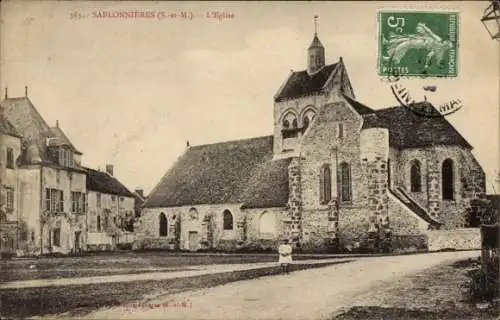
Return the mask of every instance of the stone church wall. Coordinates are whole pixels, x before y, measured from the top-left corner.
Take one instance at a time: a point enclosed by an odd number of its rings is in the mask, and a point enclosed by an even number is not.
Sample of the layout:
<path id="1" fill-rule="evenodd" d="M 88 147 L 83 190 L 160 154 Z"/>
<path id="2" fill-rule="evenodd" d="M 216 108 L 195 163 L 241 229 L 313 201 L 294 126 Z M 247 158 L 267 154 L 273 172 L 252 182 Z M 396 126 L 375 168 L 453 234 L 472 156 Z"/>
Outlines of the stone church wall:
<path id="1" fill-rule="evenodd" d="M 359 131 L 361 127 L 361 119 L 344 100 L 338 100 L 337 102 L 323 106 L 303 140 L 301 159 L 301 183 L 303 210 L 302 219 L 302 233 L 303 239 L 301 245 L 304 249 L 319 250 L 325 249 L 329 244 L 329 240 L 338 235 L 336 230 L 341 230 L 341 221 L 345 220 L 344 214 L 352 214 L 350 208 L 361 208 L 365 200 L 367 192 L 360 161 L 360 154 Z M 349 163 L 351 172 L 351 201 L 347 203 L 340 203 L 338 214 L 332 212 L 332 203 L 320 203 L 320 169 L 325 164 L 330 165 L 332 176 L 332 200 L 337 202 L 338 196 L 337 184 L 338 178 L 337 168 L 341 162 Z M 339 123 L 343 123 L 343 137 L 339 136 Z M 359 209 L 354 210 L 357 214 Z"/>

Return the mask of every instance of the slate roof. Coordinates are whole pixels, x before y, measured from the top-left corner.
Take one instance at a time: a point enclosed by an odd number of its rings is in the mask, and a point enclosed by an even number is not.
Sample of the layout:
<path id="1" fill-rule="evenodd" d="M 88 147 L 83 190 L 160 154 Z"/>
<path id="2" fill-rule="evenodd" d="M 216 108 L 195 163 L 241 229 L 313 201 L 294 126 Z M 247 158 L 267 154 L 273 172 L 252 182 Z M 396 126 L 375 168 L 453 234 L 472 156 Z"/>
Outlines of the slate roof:
<path id="1" fill-rule="evenodd" d="M 52 146 L 59 146 L 64 145 L 69 146 L 72 150 L 74 152 L 81 155 L 82 153 L 76 149 L 69 139 L 61 129 L 61 128 L 57 126 L 55 127 L 50 127 L 50 130 L 52 134 L 53 134 L 55 139 L 51 139 L 49 145 Z"/>
<path id="2" fill-rule="evenodd" d="M 359 102 L 344 94 L 341 94 L 356 111 L 358 114 L 363 115 L 371 114 L 375 113 L 375 111 L 367 106 Z"/>
<path id="3" fill-rule="evenodd" d="M 279 93 L 275 98 L 276 102 L 286 99 L 294 98 L 303 96 L 315 93 L 320 92 L 333 71 L 337 68 L 338 63 L 327 65 L 316 73 L 309 75 L 306 70 L 295 72 L 291 74 L 286 83 Z"/>
<path id="4" fill-rule="evenodd" d="M 322 48 L 323 46 L 317 35 L 318 34 L 315 34 L 310 46 L 308 47 L 311 48 Z"/>
<path id="5" fill-rule="evenodd" d="M 409 148 L 426 147 L 436 145 L 459 145 L 472 150 L 472 147 L 465 139 L 432 105 L 427 103 L 431 107 L 435 110 L 436 114 L 431 117 L 426 117 L 411 111 L 408 107 L 398 106 L 384 109 L 376 110 L 376 115 L 387 121 L 389 128 L 389 139 L 390 145 L 399 148 Z"/>
<path id="6" fill-rule="evenodd" d="M 47 138 L 58 138 L 58 140 L 64 139 L 73 148 L 75 152 L 81 154 L 78 150 L 76 150 L 69 140 L 59 128 L 50 128 L 28 97 L 16 97 L 2 100 L 0 104 L 4 109 L 4 115 L 22 136 L 25 144 L 26 150 L 21 156 L 22 164 L 41 163 L 48 165 L 57 165 L 48 154 L 47 147 Z"/>
<path id="7" fill-rule="evenodd" d="M 0 111 L 0 134 L 3 134 L 15 137 L 21 138 L 21 136 L 17 131 L 13 125 L 9 122 L 5 116 L 4 116 L 2 111 Z"/>
<path id="8" fill-rule="evenodd" d="M 262 137 L 190 147 L 164 176 L 148 197 L 143 207 L 165 207 L 189 205 L 210 204 L 243 203 L 243 207 L 252 208 L 279 207 L 286 206 L 288 199 L 288 167 L 289 159 L 278 160 L 272 161 L 273 153 L 273 136 Z"/>
<path id="9" fill-rule="evenodd" d="M 86 185 L 87 190 L 108 194 L 127 197 L 134 197 L 134 195 L 119 181 L 117 179 L 106 172 L 96 170 L 89 168 L 84 168 L 87 170 Z"/>

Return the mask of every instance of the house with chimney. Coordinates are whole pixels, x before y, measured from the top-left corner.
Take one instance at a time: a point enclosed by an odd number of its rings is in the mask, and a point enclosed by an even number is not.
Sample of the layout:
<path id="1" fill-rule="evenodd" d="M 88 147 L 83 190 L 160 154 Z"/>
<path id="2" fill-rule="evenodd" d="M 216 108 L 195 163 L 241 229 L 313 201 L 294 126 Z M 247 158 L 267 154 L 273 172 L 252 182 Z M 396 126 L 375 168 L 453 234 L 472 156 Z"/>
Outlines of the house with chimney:
<path id="1" fill-rule="evenodd" d="M 133 226 L 135 218 L 135 209 L 136 198 L 114 175 L 114 165 L 108 164 L 105 171 L 96 170 L 86 167 L 87 173 L 86 183 L 88 204 L 87 217 L 88 232 L 87 237 L 87 246 L 88 250 L 92 251 L 115 250 L 119 244 L 129 244 L 134 241 Z"/>
<path id="2" fill-rule="evenodd" d="M 317 251 L 364 246 L 373 250 L 446 247 L 459 248 L 479 248 L 479 230 L 471 228 L 471 217 L 477 210 L 475 203 L 485 199 L 485 173 L 472 152 L 473 146 L 428 102 L 417 103 L 435 111 L 432 117 L 424 117 L 403 106 L 374 109 L 358 101 L 342 56 L 327 64 L 324 46 L 316 33 L 307 51 L 306 69 L 287 74 L 272 100 L 271 112 L 273 119 L 272 135 L 203 145 L 189 145 L 181 156 L 159 181 L 144 203 L 136 247 L 153 247 L 196 251 L 200 249 L 235 250 L 243 248 L 275 248 L 277 239 L 289 238 L 295 247 L 305 250 Z"/>
<path id="3" fill-rule="evenodd" d="M 0 101 L 2 116 L 1 170 L 3 202 L 7 215 L 7 221 L 16 221 L 16 237 L 14 244 L 18 255 L 35 255 L 51 253 L 60 253 L 65 254 L 84 250 L 86 246 L 86 172 L 81 163 L 82 153 L 71 142 L 57 122 L 55 126 L 51 126 L 46 122 L 28 97 L 28 88 L 25 86 L 25 97 L 9 97 L 6 89 L 4 100 Z M 8 242 L 12 245 L 12 237 L 15 231 L 9 230 Z"/>

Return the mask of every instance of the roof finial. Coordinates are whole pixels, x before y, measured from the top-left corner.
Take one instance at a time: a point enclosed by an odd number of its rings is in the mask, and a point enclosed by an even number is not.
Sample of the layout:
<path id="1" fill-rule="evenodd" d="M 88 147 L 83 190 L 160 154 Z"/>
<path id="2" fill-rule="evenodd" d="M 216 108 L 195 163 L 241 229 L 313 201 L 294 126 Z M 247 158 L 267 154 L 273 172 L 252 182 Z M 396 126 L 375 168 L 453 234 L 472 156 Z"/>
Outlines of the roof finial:
<path id="1" fill-rule="evenodd" d="M 189 147 L 190 145 L 189 140 L 186 141 L 186 146 Z"/>
<path id="2" fill-rule="evenodd" d="M 25 86 L 25 97 L 28 97 L 28 86 Z"/>
<path id="3" fill-rule="evenodd" d="M 56 120 L 56 127 L 59 128 L 59 120 Z"/>
<path id="4" fill-rule="evenodd" d="M 6 85 L 5 90 L 4 98 L 7 99 L 8 99 L 8 88 Z"/>
<path id="5" fill-rule="evenodd" d="M 315 31 L 315 35 L 317 35 L 318 20 L 317 22 L 317 20 L 319 16 L 317 15 L 318 14 L 314 15 L 314 21 Z"/>

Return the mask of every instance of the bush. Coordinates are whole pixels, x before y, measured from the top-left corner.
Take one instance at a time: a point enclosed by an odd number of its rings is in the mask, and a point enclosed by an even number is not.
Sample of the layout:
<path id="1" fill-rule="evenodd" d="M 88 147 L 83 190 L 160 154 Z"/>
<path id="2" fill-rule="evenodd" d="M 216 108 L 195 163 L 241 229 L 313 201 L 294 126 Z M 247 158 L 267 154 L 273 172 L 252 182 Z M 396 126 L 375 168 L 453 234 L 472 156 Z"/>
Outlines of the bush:
<path id="1" fill-rule="evenodd" d="M 487 264 L 476 267 L 469 272 L 470 281 L 468 291 L 469 298 L 473 302 L 483 302 L 487 301 L 489 302 L 499 298 L 499 260 L 497 255 L 493 259 L 489 260 Z"/>

